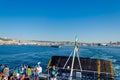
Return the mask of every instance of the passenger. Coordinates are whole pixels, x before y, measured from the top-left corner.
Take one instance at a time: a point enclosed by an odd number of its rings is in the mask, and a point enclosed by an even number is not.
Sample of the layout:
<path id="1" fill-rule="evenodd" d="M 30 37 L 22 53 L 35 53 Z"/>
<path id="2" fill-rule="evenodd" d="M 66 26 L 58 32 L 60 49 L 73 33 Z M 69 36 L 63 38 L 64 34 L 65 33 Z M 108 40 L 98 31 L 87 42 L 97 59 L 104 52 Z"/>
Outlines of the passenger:
<path id="1" fill-rule="evenodd" d="M 17 67 L 14 69 L 14 75 L 16 78 L 17 79 L 21 78 L 20 77 L 19 71 Z"/>
<path id="2" fill-rule="evenodd" d="M 36 69 L 37 69 L 37 74 L 40 76 L 42 73 L 42 67 L 38 65 Z"/>
<path id="3" fill-rule="evenodd" d="M 3 71 L 3 73 L 5 76 L 6 77 L 10 76 L 9 75 L 9 69 L 8 65 L 6 65 Z"/>
<path id="4" fill-rule="evenodd" d="M 20 80 L 24 80 L 25 78 L 25 74 L 23 73 L 20 79 Z"/>
<path id="5" fill-rule="evenodd" d="M 28 65 L 27 74 L 29 76 L 31 76 L 33 71 L 31 67 L 29 66 Z"/>
<path id="6" fill-rule="evenodd" d="M 20 69 L 20 74 L 24 73 L 23 72 L 23 65 L 21 65 L 19 71 Z"/>
<path id="7" fill-rule="evenodd" d="M 57 80 L 58 70 L 57 70 L 55 65 L 53 65 L 52 68 L 51 73 L 50 80 Z"/>
<path id="8" fill-rule="evenodd" d="M 0 72 L 0 80 L 2 80 L 2 76 L 3 76 L 2 72 Z"/>
<path id="9" fill-rule="evenodd" d="M 22 73 L 26 74 L 27 70 L 26 65 L 24 63 L 22 66 Z"/>
<path id="10" fill-rule="evenodd" d="M 36 67 L 37 72 L 38 76 L 41 76 L 42 72 L 42 66 L 41 68 L 40 63 L 39 61 Z"/>
<path id="11" fill-rule="evenodd" d="M 11 74 L 8 79 L 11 80 L 16 80 L 13 74 Z"/>
<path id="12" fill-rule="evenodd" d="M 34 71 L 34 80 L 39 80 L 39 76 L 36 68 Z"/>
<path id="13" fill-rule="evenodd" d="M 8 80 L 8 76 L 6 75 L 4 75 L 2 79 L 3 80 Z"/>
<path id="14" fill-rule="evenodd" d="M 31 79 L 26 73 L 24 80 L 31 80 Z"/>

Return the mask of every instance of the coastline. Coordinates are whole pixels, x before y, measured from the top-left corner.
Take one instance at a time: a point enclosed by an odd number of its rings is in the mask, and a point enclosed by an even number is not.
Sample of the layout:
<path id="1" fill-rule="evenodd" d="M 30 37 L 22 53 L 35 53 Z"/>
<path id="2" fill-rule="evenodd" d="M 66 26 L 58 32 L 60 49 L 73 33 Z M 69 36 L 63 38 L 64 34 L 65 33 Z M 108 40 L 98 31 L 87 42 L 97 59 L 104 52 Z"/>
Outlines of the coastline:
<path id="1" fill-rule="evenodd" d="M 16 40 L 10 39 L 6 38 L 8 39 L 4 38 L 0 38 L 0 45 L 32 45 L 45 46 L 57 45 L 66 46 L 73 46 L 74 44 L 74 42 L 68 41 L 45 41 L 31 40 Z M 118 42 L 114 42 L 100 43 L 93 43 L 79 42 L 78 43 L 79 46 L 110 46 L 114 47 L 112 46 L 119 47 L 120 47 L 120 41 L 116 41 Z"/>

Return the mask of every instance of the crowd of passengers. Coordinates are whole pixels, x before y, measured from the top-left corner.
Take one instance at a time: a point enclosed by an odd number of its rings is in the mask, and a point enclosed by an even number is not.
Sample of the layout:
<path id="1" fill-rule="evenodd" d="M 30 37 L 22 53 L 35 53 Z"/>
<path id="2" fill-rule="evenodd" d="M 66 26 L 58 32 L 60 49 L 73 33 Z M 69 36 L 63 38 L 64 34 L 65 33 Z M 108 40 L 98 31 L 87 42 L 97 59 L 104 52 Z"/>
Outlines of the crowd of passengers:
<path id="1" fill-rule="evenodd" d="M 12 73 L 10 73 L 10 70 L 8 65 L 5 65 L 1 64 L 0 67 L 0 80 L 39 80 L 39 77 L 42 73 L 42 68 L 39 63 L 33 68 L 29 66 L 24 65 L 26 64 L 21 64 L 23 65 L 19 68 L 17 67 L 12 70 Z"/>

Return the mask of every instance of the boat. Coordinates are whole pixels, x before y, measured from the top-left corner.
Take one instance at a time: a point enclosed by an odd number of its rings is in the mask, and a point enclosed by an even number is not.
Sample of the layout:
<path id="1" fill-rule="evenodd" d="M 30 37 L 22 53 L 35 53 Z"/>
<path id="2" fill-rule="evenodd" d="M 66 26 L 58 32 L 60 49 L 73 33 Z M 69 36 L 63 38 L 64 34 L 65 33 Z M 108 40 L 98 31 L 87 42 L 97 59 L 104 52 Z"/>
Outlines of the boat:
<path id="1" fill-rule="evenodd" d="M 114 80 L 114 72 L 112 64 L 112 61 L 105 60 L 101 59 L 94 59 L 87 57 L 79 57 L 79 51 L 77 43 L 77 40 L 75 40 L 75 45 L 74 49 L 71 53 L 70 56 L 52 56 L 48 63 L 47 67 L 48 73 L 48 77 L 47 77 L 48 79 L 47 80 L 51 79 L 49 78 L 50 76 L 50 70 L 54 64 L 57 67 L 59 75 L 58 73 L 57 78 L 57 80 Z"/>
<path id="2" fill-rule="evenodd" d="M 56 48 L 61 48 L 61 45 L 51 45 L 51 47 Z"/>

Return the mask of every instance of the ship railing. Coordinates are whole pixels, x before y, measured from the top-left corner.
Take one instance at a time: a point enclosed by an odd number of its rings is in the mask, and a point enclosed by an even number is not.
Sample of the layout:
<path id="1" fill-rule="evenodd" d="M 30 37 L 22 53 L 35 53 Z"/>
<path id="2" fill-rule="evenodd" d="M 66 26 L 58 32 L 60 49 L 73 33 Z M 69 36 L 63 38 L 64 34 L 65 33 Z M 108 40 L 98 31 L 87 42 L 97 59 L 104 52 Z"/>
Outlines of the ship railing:
<path id="1" fill-rule="evenodd" d="M 90 74 L 94 74 L 94 78 L 92 75 L 93 79 L 90 80 L 96 80 L 98 77 L 98 72 L 96 71 L 84 70 L 80 71 L 79 69 L 74 69 L 74 71 L 81 72 L 81 76 L 79 77 L 73 76 L 71 77 L 75 78 L 75 80 L 77 80 L 77 79 L 80 80 L 80 78 L 83 80 L 84 80 L 85 76 L 82 74 L 87 74 L 85 75 Z M 58 80 L 68 80 L 70 76 L 71 75 L 63 75 L 65 76 L 61 75 L 63 76 L 59 75 L 61 74 L 59 71 L 62 70 L 69 70 L 70 72 L 70 69 L 66 68 L 60 68 L 59 66 L 58 70 L 59 73 L 58 78 L 57 76 Z M 51 67 L 48 68 L 48 73 L 47 74 L 43 74 L 43 77 L 47 78 L 49 78 L 45 80 L 50 80 L 49 77 L 50 77 L 49 70 Z M 102 72 L 100 73 L 106 75 L 106 78 L 110 77 L 108 76 L 112 74 L 110 73 Z M 120 75 L 116 75 L 118 76 L 114 76 L 114 78 L 115 80 L 119 80 L 120 79 Z M 10 72 L 13 72 L 14 70 L 15 69 L 10 69 Z M 110 79 L 104 79 L 107 80 L 112 80 Z"/>
<path id="2" fill-rule="evenodd" d="M 112 76 L 111 78 L 112 73 L 106 72 L 100 72 L 100 74 L 98 74 L 98 71 L 96 71 L 84 70 L 80 71 L 80 69 L 73 69 L 73 74 L 72 78 L 75 79 L 82 79 L 87 77 L 91 77 L 93 79 L 91 80 L 95 80 L 102 77 L 102 78 L 106 78 L 106 80 L 109 78 L 113 79 L 112 78 Z M 70 77 L 70 70 L 72 69 L 64 68 L 59 67 L 58 70 L 59 75 L 58 73 L 58 79 L 69 79 Z M 49 73 L 51 72 L 49 71 L 48 70 L 48 75 L 51 75 Z M 48 69 L 49 70 L 51 67 Z M 64 70 L 65 70 L 65 71 L 64 72 Z M 65 72 L 66 71 L 68 72 Z"/>

